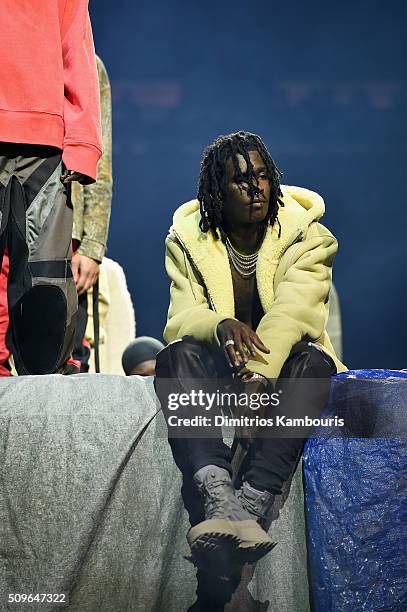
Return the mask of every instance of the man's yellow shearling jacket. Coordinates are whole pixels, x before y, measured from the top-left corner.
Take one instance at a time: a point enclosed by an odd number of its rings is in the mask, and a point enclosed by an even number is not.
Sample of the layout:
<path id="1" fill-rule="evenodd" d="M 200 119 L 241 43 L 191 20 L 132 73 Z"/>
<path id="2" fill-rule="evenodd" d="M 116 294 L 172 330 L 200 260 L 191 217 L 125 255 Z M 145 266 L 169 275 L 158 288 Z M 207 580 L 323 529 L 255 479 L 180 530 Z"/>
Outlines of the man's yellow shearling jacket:
<path id="1" fill-rule="evenodd" d="M 339 372 L 347 369 L 337 358 L 325 329 L 328 316 L 328 298 L 332 280 L 332 265 L 337 249 L 337 240 L 319 221 L 325 210 L 324 201 L 318 194 L 305 188 L 282 186 L 284 207 L 280 208 L 278 216 L 281 227 L 280 237 L 278 223 L 268 228 L 259 252 L 256 270 L 257 287 L 264 314 L 256 331 L 263 342 L 270 350 L 270 354 L 258 353 L 257 357 L 248 362 L 247 369 L 276 380 L 294 344 L 304 339 L 318 343 L 334 360 Z M 189 334 L 200 341 L 219 344 L 216 334 L 217 324 L 227 318 L 235 318 L 235 309 L 232 276 L 226 248 L 221 240 L 216 240 L 211 232 L 203 233 L 199 227 L 200 215 L 199 202 L 193 199 L 176 210 L 166 243 L 166 269 L 171 280 L 170 303 L 164 337 L 168 343 Z"/>

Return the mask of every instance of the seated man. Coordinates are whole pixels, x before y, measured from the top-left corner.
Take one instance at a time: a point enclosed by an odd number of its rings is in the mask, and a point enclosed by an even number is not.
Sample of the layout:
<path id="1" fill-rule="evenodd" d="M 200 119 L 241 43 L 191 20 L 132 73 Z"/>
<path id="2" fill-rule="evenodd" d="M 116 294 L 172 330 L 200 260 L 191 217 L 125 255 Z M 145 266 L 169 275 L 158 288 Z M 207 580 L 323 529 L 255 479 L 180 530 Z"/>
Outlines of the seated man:
<path id="1" fill-rule="evenodd" d="M 183 205 L 175 212 L 172 227 L 166 241 L 166 267 L 171 281 L 169 313 L 164 336 L 169 345 L 158 355 L 156 387 L 169 428 L 169 440 L 176 463 L 183 475 L 183 495 L 192 526 L 187 536 L 196 565 L 213 573 L 222 574 L 221 565 L 226 557 L 242 563 L 255 561 L 273 548 L 270 538 L 260 525 L 269 512 L 275 495 L 280 494 L 284 483 L 292 474 L 302 450 L 306 435 L 291 437 L 256 436 L 243 463 L 243 486 L 237 497 L 231 479 L 231 449 L 223 442 L 221 427 L 212 427 L 208 436 L 202 426 L 199 437 L 172 435 L 168 391 L 186 392 L 189 380 L 237 379 L 240 389 L 249 396 L 270 389 L 279 378 L 299 380 L 309 378 L 327 381 L 321 396 L 320 384 L 304 395 L 301 388 L 290 393 L 291 401 L 278 409 L 285 414 L 320 414 L 325 404 L 331 375 L 346 368 L 337 359 L 325 330 L 327 319 L 332 263 L 337 250 L 337 240 L 319 221 L 324 212 L 324 202 L 318 194 L 303 188 L 280 186 L 280 173 L 261 139 L 254 134 L 240 132 L 217 138 L 204 152 L 197 199 Z M 192 404 L 178 408 L 177 417 L 193 414 Z"/>

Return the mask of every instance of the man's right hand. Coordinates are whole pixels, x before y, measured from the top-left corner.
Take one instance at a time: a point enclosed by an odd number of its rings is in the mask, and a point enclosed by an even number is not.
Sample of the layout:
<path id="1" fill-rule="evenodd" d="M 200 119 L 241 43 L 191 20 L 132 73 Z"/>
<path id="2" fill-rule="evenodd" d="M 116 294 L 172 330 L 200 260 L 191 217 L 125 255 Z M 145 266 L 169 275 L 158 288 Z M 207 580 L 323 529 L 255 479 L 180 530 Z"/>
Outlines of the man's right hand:
<path id="1" fill-rule="evenodd" d="M 256 348 L 265 353 L 270 353 L 269 348 L 265 346 L 257 334 L 246 324 L 234 319 L 226 319 L 218 324 L 216 332 L 222 348 L 223 348 L 227 361 L 232 368 L 237 368 L 248 363 L 250 356 L 256 357 Z"/>
<path id="2" fill-rule="evenodd" d="M 79 172 L 67 169 L 63 174 L 62 174 L 60 179 L 62 183 L 66 185 L 75 181 L 77 181 L 83 185 L 85 185 L 91 182 L 92 182 L 90 178 L 85 175 Z"/>
<path id="3" fill-rule="evenodd" d="M 72 257 L 72 270 L 75 283 L 77 288 L 78 296 L 83 294 L 95 284 L 99 276 L 100 267 L 99 263 L 91 258 L 76 252 Z"/>

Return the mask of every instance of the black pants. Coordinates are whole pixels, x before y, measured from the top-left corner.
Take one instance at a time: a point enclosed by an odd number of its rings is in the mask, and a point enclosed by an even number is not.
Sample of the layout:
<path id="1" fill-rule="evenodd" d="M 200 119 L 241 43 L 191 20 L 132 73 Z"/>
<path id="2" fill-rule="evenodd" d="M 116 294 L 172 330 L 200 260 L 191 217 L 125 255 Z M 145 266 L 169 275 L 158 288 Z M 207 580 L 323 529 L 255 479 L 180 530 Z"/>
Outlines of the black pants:
<path id="1" fill-rule="evenodd" d="M 9 316 L 12 335 L 12 347 L 16 368 L 19 374 L 46 374 L 56 372 L 64 365 L 70 356 L 73 344 L 77 306 L 77 292 L 72 276 L 71 262 L 72 208 L 66 186 L 61 183 L 62 164 L 61 151 L 52 147 L 7 143 L 0 143 L 0 269 L 5 245 L 8 247 L 10 266 L 8 285 L 8 298 Z"/>
<path id="2" fill-rule="evenodd" d="M 301 342 L 294 346 L 282 369 L 276 388 L 282 391 L 280 405 L 270 411 L 288 418 L 308 415 L 314 419 L 321 414 L 329 394 L 331 375 L 337 371 L 332 359 L 313 343 Z M 220 349 L 199 342 L 191 337 L 185 337 L 181 340 L 171 343 L 157 355 L 156 374 L 156 388 L 166 420 L 175 413 L 168 408 L 168 393 L 190 393 L 193 379 L 204 379 L 213 391 L 219 383 L 231 380 L 231 371 Z M 310 428 L 290 437 L 282 428 L 277 437 L 269 437 L 266 430 L 253 440 L 245 465 L 245 479 L 257 489 L 279 494 L 285 481 L 292 475 Z M 231 470 L 231 449 L 223 442 L 221 427 L 211 427 L 211 437 L 169 437 L 174 459 L 184 478 L 184 490 L 190 487 L 193 474 L 202 467 L 211 464 Z M 192 416 L 193 410 L 188 404 L 177 409 L 177 417 Z"/>

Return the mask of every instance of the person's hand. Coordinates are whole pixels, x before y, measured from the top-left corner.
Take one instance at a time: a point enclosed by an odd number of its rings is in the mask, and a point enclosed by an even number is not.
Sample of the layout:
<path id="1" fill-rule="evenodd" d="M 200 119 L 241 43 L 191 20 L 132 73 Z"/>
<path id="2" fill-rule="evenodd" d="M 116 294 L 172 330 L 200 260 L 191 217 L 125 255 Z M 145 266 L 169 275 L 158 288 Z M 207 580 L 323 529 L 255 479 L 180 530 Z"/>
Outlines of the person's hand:
<path id="1" fill-rule="evenodd" d="M 227 361 L 232 368 L 237 368 L 246 365 L 250 357 L 256 357 L 256 348 L 265 353 L 270 353 L 269 348 L 265 346 L 256 333 L 246 324 L 233 319 L 226 319 L 218 324 L 216 332 L 222 348 L 223 348 Z"/>
<path id="2" fill-rule="evenodd" d="M 84 184 L 88 182 L 88 177 L 82 173 L 71 170 L 66 170 L 61 176 L 61 182 L 65 184 L 68 184 L 74 181 L 77 181 Z"/>
<path id="3" fill-rule="evenodd" d="M 93 259 L 75 252 L 72 258 L 72 268 L 74 280 L 77 288 L 78 295 L 82 294 L 95 284 L 99 276 L 99 272 L 100 264 Z"/>

